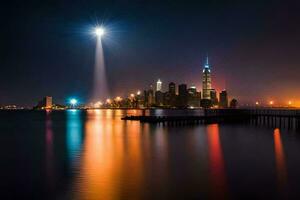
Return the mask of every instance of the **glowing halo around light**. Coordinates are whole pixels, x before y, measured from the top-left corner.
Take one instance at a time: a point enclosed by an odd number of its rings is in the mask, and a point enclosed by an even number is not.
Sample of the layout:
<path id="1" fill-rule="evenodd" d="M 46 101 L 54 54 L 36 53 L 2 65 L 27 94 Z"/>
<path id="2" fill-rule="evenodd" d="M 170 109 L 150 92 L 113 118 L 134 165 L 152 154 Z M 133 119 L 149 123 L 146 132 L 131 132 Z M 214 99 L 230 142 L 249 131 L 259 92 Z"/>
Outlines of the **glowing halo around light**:
<path id="1" fill-rule="evenodd" d="M 96 28 L 95 26 L 94 34 L 99 37 L 102 37 L 105 33 L 105 29 L 101 26 L 97 26 Z"/>
<path id="2" fill-rule="evenodd" d="M 73 107 L 74 106 L 78 103 L 78 100 L 74 98 L 70 99 L 70 103 Z"/>

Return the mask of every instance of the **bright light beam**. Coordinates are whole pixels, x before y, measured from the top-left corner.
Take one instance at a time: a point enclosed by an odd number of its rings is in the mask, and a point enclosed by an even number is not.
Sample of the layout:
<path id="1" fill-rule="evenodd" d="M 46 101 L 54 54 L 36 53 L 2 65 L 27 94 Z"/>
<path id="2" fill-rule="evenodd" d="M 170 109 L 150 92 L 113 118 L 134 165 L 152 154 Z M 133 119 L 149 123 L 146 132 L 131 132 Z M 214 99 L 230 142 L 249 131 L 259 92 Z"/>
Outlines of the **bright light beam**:
<path id="1" fill-rule="evenodd" d="M 94 34 L 99 37 L 101 37 L 105 34 L 105 30 L 101 25 L 100 27 L 96 27 L 94 31 Z"/>
<path id="2" fill-rule="evenodd" d="M 105 64 L 104 54 L 103 50 L 102 41 L 102 36 L 106 34 L 106 29 L 102 26 L 97 26 L 95 27 L 94 28 L 94 32 L 93 32 L 97 39 L 96 44 L 95 56 L 94 75 L 94 82 L 92 95 L 90 101 L 93 102 L 97 102 L 106 98 L 107 98 L 108 94 L 107 82 Z"/>

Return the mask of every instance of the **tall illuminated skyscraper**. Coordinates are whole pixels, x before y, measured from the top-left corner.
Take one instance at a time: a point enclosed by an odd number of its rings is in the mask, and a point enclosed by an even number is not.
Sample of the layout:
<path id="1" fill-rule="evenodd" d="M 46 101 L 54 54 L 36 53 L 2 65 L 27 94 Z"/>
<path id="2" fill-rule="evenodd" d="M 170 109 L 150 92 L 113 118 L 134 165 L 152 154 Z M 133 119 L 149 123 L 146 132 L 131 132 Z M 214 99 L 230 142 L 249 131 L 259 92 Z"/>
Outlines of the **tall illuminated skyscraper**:
<path id="1" fill-rule="evenodd" d="M 202 81 L 202 98 L 205 99 L 211 99 L 211 95 L 210 92 L 212 88 L 211 81 L 211 71 L 208 60 L 208 58 L 207 56 L 206 63 L 204 66 L 202 78 L 203 78 Z"/>
<path id="2" fill-rule="evenodd" d="M 162 87 L 162 82 L 160 80 L 159 78 L 156 84 L 156 91 L 161 91 Z"/>

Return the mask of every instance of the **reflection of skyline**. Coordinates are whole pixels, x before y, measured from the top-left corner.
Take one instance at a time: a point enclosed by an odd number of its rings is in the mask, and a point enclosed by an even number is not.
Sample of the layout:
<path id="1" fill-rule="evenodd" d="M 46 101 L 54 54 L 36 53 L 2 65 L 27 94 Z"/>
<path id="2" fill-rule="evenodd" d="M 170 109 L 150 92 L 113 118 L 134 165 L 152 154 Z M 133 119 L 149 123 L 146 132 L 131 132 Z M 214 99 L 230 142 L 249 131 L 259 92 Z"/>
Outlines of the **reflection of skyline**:
<path id="1" fill-rule="evenodd" d="M 278 128 L 274 130 L 274 135 L 273 133 L 274 138 L 274 142 L 275 160 L 276 164 L 277 178 L 279 190 L 283 190 L 287 183 L 287 171 L 285 159 L 285 156 L 282 142 L 280 130 Z"/>
<path id="2" fill-rule="evenodd" d="M 226 187 L 227 189 L 226 182 L 225 168 L 224 165 L 223 154 L 221 144 L 219 132 L 219 125 L 217 124 L 212 124 L 207 126 L 208 143 L 209 153 L 209 166 L 210 172 L 209 176 L 211 183 L 211 187 L 212 197 L 215 199 L 224 199 L 226 196 Z"/>

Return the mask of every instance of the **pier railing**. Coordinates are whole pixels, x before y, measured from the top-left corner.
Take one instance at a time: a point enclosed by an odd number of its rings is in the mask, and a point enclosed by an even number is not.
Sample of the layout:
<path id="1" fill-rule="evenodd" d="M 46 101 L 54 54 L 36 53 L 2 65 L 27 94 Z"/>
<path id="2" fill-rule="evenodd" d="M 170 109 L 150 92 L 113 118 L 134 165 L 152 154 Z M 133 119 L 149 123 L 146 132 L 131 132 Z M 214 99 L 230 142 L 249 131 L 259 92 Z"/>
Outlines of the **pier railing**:
<path id="1" fill-rule="evenodd" d="M 121 119 L 126 120 L 137 120 L 141 122 L 148 123 L 158 123 L 174 125 L 196 124 L 217 123 L 239 123 L 244 122 L 256 125 L 263 125 L 272 127 L 285 128 L 292 129 L 290 128 L 300 129 L 300 110 L 284 109 L 205 109 L 202 116 L 197 116 L 127 116 Z"/>

